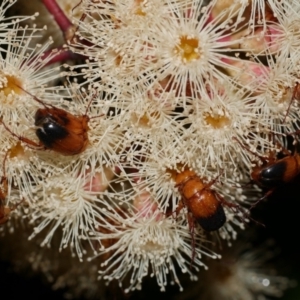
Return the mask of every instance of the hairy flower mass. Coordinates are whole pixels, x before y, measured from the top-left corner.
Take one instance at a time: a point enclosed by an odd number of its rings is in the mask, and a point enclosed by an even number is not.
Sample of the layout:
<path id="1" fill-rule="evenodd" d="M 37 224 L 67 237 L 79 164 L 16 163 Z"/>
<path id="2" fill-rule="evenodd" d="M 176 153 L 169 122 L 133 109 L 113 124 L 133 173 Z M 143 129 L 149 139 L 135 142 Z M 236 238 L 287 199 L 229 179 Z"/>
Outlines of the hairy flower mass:
<path id="1" fill-rule="evenodd" d="M 99 273 L 99 280 L 125 287 L 125 293 L 143 289 L 148 277 L 154 277 L 160 291 L 166 291 L 168 284 L 176 284 L 182 292 L 186 285 L 185 273 L 192 282 L 205 277 L 206 267 L 224 263 L 220 255 L 223 243 L 233 245 L 243 229 L 247 233 L 254 222 L 250 211 L 279 186 L 293 179 L 300 171 L 297 154 L 291 155 L 288 148 L 291 138 L 297 143 L 299 132 L 300 71 L 298 62 L 300 57 L 299 41 L 300 6 L 296 0 L 277 1 L 193 0 L 84 0 L 74 3 L 69 0 L 42 0 L 35 8 L 40 11 L 31 16 L 14 17 L 15 12 L 27 11 L 23 0 L 10 1 L 4 0 L 0 6 L 0 132 L 1 136 L 0 165 L 0 229 L 8 227 L 11 232 L 26 224 L 29 238 L 52 250 L 66 253 L 68 248 L 73 256 L 85 265 L 85 271 L 91 266 L 91 274 Z M 251 272 L 244 255 L 236 265 L 232 278 L 237 278 L 245 285 L 246 297 L 234 296 L 234 289 L 229 289 L 225 299 L 254 299 L 255 287 L 246 285 Z M 74 289 L 74 283 L 64 270 L 54 286 L 69 286 Z M 82 280 L 82 284 L 75 287 L 77 297 L 88 287 L 97 291 L 97 284 Z M 284 168 L 277 167 L 278 156 L 291 158 Z M 208 298 L 215 286 L 213 281 L 202 294 Z M 265 288 L 264 294 L 277 295 L 271 288 Z M 266 188 L 266 194 L 261 197 L 259 188 Z M 48 269 L 55 273 L 56 263 Z M 220 296 L 224 287 L 218 286 Z"/>
<path id="2" fill-rule="evenodd" d="M 187 224 L 186 219 L 182 217 L 175 219 L 171 217 L 167 218 L 155 208 L 155 204 L 151 204 L 151 198 L 146 193 L 138 196 L 139 200 L 144 205 L 140 205 L 139 209 L 132 211 L 133 215 L 111 209 L 107 211 L 105 219 L 96 234 L 96 238 L 102 242 L 102 246 L 108 245 L 101 253 L 108 258 L 102 263 L 102 267 L 106 267 L 104 271 L 100 271 L 101 277 L 110 281 L 117 278 L 121 285 L 128 272 L 130 272 L 130 285 L 125 291 L 137 289 L 141 289 L 141 284 L 143 277 L 147 276 L 151 266 L 152 274 L 149 276 L 155 276 L 158 284 L 163 292 L 168 281 L 168 274 L 171 273 L 172 280 L 182 288 L 177 274 L 175 265 L 177 264 L 183 273 L 189 273 L 190 277 L 195 280 L 195 276 L 189 267 L 191 255 L 193 258 L 194 269 L 199 270 L 198 266 L 206 267 L 201 260 L 203 254 L 215 259 L 219 256 L 208 250 L 205 244 L 205 239 L 200 234 L 195 237 L 196 248 L 194 250 L 191 244 L 191 237 L 186 228 Z M 114 224 L 114 227 L 108 226 L 106 224 Z"/>

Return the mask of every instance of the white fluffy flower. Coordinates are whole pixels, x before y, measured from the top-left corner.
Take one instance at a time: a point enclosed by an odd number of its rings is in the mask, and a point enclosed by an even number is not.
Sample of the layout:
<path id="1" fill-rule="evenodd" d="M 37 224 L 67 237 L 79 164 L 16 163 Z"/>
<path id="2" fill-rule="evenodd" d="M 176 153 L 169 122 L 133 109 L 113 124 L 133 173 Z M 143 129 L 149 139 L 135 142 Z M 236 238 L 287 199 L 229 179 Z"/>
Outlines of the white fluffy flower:
<path id="1" fill-rule="evenodd" d="M 171 216 L 167 217 L 157 209 L 156 205 L 151 200 L 148 193 L 136 196 L 143 199 L 142 206 L 135 205 L 136 209 L 127 211 L 120 208 L 108 208 L 103 210 L 104 216 L 101 220 L 102 224 L 99 228 L 96 234 L 95 239 L 101 242 L 102 246 L 100 253 L 103 257 L 104 261 L 101 265 L 100 277 L 109 281 L 116 279 L 120 282 L 121 287 L 123 281 L 129 286 L 124 290 L 127 292 L 142 288 L 142 281 L 145 276 L 155 276 L 158 284 L 163 292 L 168 282 L 175 283 L 182 289 L 177 273 L 177 266 L 183 274 L 187 272 L 192 280 L 197 280 L 193 273 L 201 267 L 206 268 L 202 260 L 202 256 L 207 256 L 215 259 L 219 257 L 207 248 L 207 244 L 199 231 L 195 230 L 194 235 L 194 244 L 193 244 L 186 219 L 182 215 L 175 219 Z M 190 264 L 192 264 L 194 271 L 190 268 Z"/>
<path id="2" fill-rule="evenodd" d="M 48 101 L 58 96 L 48 91 L 52 88 L 47 87 L 47 83 L 55 77 L 56 70 L 47 70 L 43 71 L 42 69 L 55 53 L 51 54 L 47 58 L 43 57 L 43 53 L 51 43 L 51 41 L 43 45 L 36 45 L 35 49 L 29 49 L 29 44 L 34 38 L 35 30 L 28 35 L 27 31 L 24 29 L 19 32 L 19 36 L 12 39 L 10 44 L 7 46 L 5 55 L 0 57 L 0 113 L 2 124 L 0 124 L 1 128 L 1 159 L 8 153 L 6 164 L 6 174 L 9 184 L 19 188 L 26 198 L 28 193 L 29 187 L 33 182 L 39 181 L 39 177 L 42 167 L 36 168 L 35 166 L 39 165 L 39 158 L 36 154 L 34 145 L 38 143 L 38 140 L 33 129 L 35 121 L 34 116 L 37 110 L 41 105 L 29 93 L 39 96 L 45 97 Z M 34 143 L 20 142 L 14 134 L 26 138 Z"/>
<path id="3" fill-rule="evenodd" d="M 293 132 L 298 128 L 297 123 L 300 117 L 298 101 L 294 100 L 294 89 L 296 89 L 299 81 L 299 75 L 297 76 L 298 71 L 293 58 L 287 58 L 282 55 L 278 55 L 275 60 L 273 57 L 268 57 L 267 61 L 268 63 L 268 67 L 261 67 L 261 75 L 257 81 L 256 96 L 254 97 L 255 105 L 261 118 L 265 120 L 266 128 L 280 134 L 283 132 Z"/>
<path id="4" fill-rule="evenodd" d="M 186 6 L 174 8 L 170 3 L 172 13 L 169 15 L 164 24 L 157 24 L 155 34 L 152 34 L 152 41 L 151 45 L 156 55 L 155 64 L 149 65 L 145 72 L 148 80 L 156 81 L 160 81 L 168 79 L 167 88 L 171 90 L 176 90 L 177 95 L 184 96 L 197 97 L 208 94 L 206 83 L 216 79 L 220 82 L 228 83 L 231 81 L 221 68 L 232 68 L 227 64 L 226 59 L 231 52 L 235 50 L 230 48 L 237 42 L 227 39 L 236 25 L 235 21 L 229 22 L 227 21 L 235 16 L 235 10 L 231 7 L 225 10 L 215 18 L 211 18 L 211 12 L 216 2 L 216 0 L 205 6 L 203 1 L 193 1 L 187 9 Z M 222 18 L 226 13 L 227 17 L 223 22 Z M 233 60 L 239 61 L 241 59 L 233 57 Z"/>
<path id="5" fill-rule="evenodd" d="M 48 62 L 55 54 L 54 52 L 46 58 L 42 56 L 51 43 L 50 39 L 47 44 L 42 45 L 36 44 L 35 50 L 28 47 L 30 42 L 35 39 L 34 32 L 27 37 L 27 30 L 23 30 L 22 35 L 14 39 L 8 46 L 6 50 L 5 57 L 0 56 L 0 100 L 2 120 L 8 125 L 13 126 L 11 131 L 18 130 L 20 131 L 32 124 L 33 120 L 33 116 L 37 108 L 40 104 L 30 96 L 27 92 L 31 93 L 37 96 L 43 95 L 43 97 L 50 99 L 52 94 L 47 93 L 47 83 L 57 76 L 56 70 L 50 69 L 42 71 Z"/>
<path id="6" fill-rule="evenodd" d="M 136 84 L 135 81 L 139 81 L 138 77 L 144 73 L 150 64 L 153 64 L 155 59 L 151 44 L 152 43 L 150 34 L 154 31 L 153 28 L 156 23 L 164 23 L 165 19 L 163 17 L 169 14 L 168 0 L 163 1 L 159 0 L 145 2 L 132 0 L 118 1 L 99 3 L 94 1 L 86 0 L 81 3 L 80 7 L 86 18 L 77 21 L 79 28 L 76 34 L 78 37 L 78 43 L 73 45 L 75 51 L 90 58 L 91 61 L 87 63 L 88 67 L 83 71 L 90 80 L 98 80 L 100 77 L 102 82 L 108 83 L 124 81 L 131 84 Z M 85 47 L 80 43 L 84 43 L 87 41 L 93 45 L 92 47 Z M 178 1 L 177 5 L 183 5 Z"/>
<path id="7" fill-rule="evenodd" d="M 59 168 L 52 168 L 51 173 L 43 179 L 38 186 L 32 187 L 33 191 L 33 196 L 29 203 L 28 216 L 30 220 L 35 226 L 34 231 L 30 237 L 30 239 L 48 227 L 48 230 L 42 244 L 50 246 L 51 240 L 58 229 L 62 229 L 62 234 L 60 250 L 70 245 L 81 260 L 85 252 L 83 244 L 85 240 L 89 239 L 89 234 L 95 230 L 101 217 L 100 207 L 107 197 L 112 201 L 122 198 L 120 190 L 118 195 L 114 192 L 108 192 L 107 190 L 113 180 L 112 172 L 105 169 L 100 170 L 95 174 L 85 173 L 87 174 L 79 174 L 73 170 L 71 165 L 69 170 L 65 170 L 61 174 Z M 93 246 L 89 240 L 88 242 L 93 249 Z M 123 195 L 123 202 L 126 196 Z"/>
<path id="8" fill-rule="evenodd" d="M 287 59 L 294 56 L 294 55 L 298 56 L 299 48 L 300 44 L 299 40 L 300 36 L 299 24 L 300 24 L 299 16 L 300 12 L 300 6 L 299 1 L 289 0 L 281 2 L 272 0 L 271 2 L 271 6 L 274 16 L 276 17 L 276 21 L 268 22 L 268 25 L 266 33 L 270 36 L 270 47 L 275 48 L 280 55 Z"/>
<path id="9" fill-rule="evenodd" d="M 253 156 L 250 151 L 245 150 L 245 148 L 256 149 L 259 144 L 261 151 L 255 150 L 258 154 L 272 148 L 272 144 L 263 138 L 260 131 L 264 128 L 268 126 L 268 120 L 257 113 L 258 111 L 254 98 L 240 88 L 240 90 L 223 87 L 222 89 L 216 90 L 211 90 L 211 94 L 205 97 L 193 99 L 190 103 L 189 113 L 185 122 L 190 125 L 185 134 L 185 139 L 188 140 L 186 146 L 191 156 L 192 165 L 205 172 L 205 169 L 210 167 L 222 169 L 227 175 L 227 164 L 233 164 L 237 169 L 241 161 L 250 169 Z"/>
<path id="10" fill-rule="evenodd" d="M 209 192 L 212 197 L 219 201 L 226 216 L 225 223 L 216 230 L 214 235 L 218 236 L 225 240 L 230 244 L 232 239 L 236 239 L 237 235 L 237 228 L 245 229 L 245 223 L 249 223 L 249 213 L 246 207 L 258 199 L 255 197 L 249 197 L 249 193 L 253 191 L 253 188 L 242 188 L 249 179 L 246 175 L 242 175 L 240 171 L 235 165 L 228 162 L 224 166 L 225 170 L 213 168 L 208 165 L 205 170 L 197 167 L 196 163 L 192 161 L 190 166 L 182 157 L 176 155 L 176 151 L 172 152 L 165 152 L 152 149 L 152 153 L 142 156 L 145 161 L 141 162 L 130 161 L 132 168 L 136 168 L 136 172 L 130 174 L 134 190 L 138 195 L 147 193 L 158 208 L 167 215 L 182 215 L 190 222 L 189 229 L 192 236 L 192 229 L 203 230 L 194 215 L 192 210 L 202 214 L 205 210 L 205 205 L 201 207 L 195 202 L 186 207 L 184 199 L 185 195 L 180 192 L 180 185 L 186 183 L 177 181 L 183 173 L 189 170 L 194 173 L 187 180 L 196 178 L 204 184 L 203 189 L 199 190 L 193 190 L 196 186 L 190 187 L 188 192 L 195 192 L 195 194 L 200 196 L 203 191 Z M 141 157 L 144 150 L 136 153 L 136 157 Z M 240 160 L 240 166 L 244 165 Z"/>
<path id="11" fill-rule="evenodd" d="M 1 1 L 0 8 L 0 43 L 1 51 L 5 51 L 6 49 L 6 45 L 8 45 L 15 42 L 13 41 L 18 39 L 17 35 L 23 30 L 23 28 L 19 28 L 19 23 L 21 23 L 28 20 L 35 20 L 35 17 L 39 14 L 35 14 L 31 16 L 20 16 L 6 17 L 7 10 L 11 8 L 16 2 L 18 0 L 3 0 L 5 1 Z"/>
<path id="12" fill-rule="evenodd" d="M 234 17 L 236 13 L 235 9 L 230 7 L 212 19 L 210 13 L 217 1 L 213 1 L 205 7 L 205 2 L 187 0 L 178 2 L 170 1 L 148 2 L 142 3 L 135 1 L 129 1 L 113 4 L 105 2 L 105 5 L 84 0 L 84 7 L 91 12 L 80 25 L 78 34 L 83 44 L 86 39 L 95 46 L 82 49 L 79 37 L 78 52 L 89 57 L 91 61 L 88 64 L 84 72 L 91 82 L 100 78 L 103 83 L 113 82 L 126 83 L 131 85 L 155 83 L 169 78 L 168 88 L 177 90 L 179 96 L 189 90 L 193 93 L 206 93 L 205 82 L 215 77 L 221 80 L 229 80 L 227 75 L 219 69 L 229 65 L 223 60 L 232 51 L 231 47 L 239 41 L 232 41 L 226 38 L 235 27 L 236 23 L 231 24 L 228 20 Z M 222 20 L 225 14 L 227 18 Z M 133 9 L 135 13 L 130 13 Z M 95 18 L 95 13 L 99 15 Z"/>

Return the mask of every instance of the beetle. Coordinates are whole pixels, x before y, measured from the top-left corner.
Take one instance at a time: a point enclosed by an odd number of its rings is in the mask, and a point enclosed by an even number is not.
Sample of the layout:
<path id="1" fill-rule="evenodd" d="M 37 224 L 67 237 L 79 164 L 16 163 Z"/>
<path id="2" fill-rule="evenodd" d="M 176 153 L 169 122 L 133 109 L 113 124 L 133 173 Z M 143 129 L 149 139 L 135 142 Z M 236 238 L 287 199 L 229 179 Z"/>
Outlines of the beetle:
<path id="1" fill-rule="evenodd" d="M 288 155 L 280 159 L 274 159 L 272 156 L 267 162 L 266 159 L 262 166 L 257 166 L 252 170 L 251 175 L 252 180 L 261 187 L 269 189 L 259 200 L 252 204 L 251 209 L 256 206 L 259 202 L 268 197 L 274 192 L 277 187 L 290 182 L 298 175 L 300 174 L 300 155 L 296 153 L 293 155 L 289 153 Z"/>
<path id="2" fill-rule="evenodd" d="M 213 231 L 217 230 L 223 226 L 226 221 L 226 217 L 222 203 L 223 204 L 225 200 L 216 192 L 209 188 L 215 183 L 217 179 L 214 180 L 206 184 L 203 181 L 194 171 L 190 170 L 185 170 L 177 174 L 175 178 L 176 187 L 178 187 L 178 190 L 182 198 L 182 202 L 183 206 L 187 207 L 188 212 L 192 215 L 192 220 L 189 220 L 191 226 L 193 226 L 193 220 L 196 220 L 203 229 L 207 231 Z M 182 206 L 179 206 L 178 209 L 182 209 Z"/>
<path id="3" fill-rule="evenodd" d="M 176 216 L 185 206 L 187 209 L 188 213 L 187 217 L 189 226 L 190 233 L 192 238 L 192 262 L 194 261 L 195 253 L 195 239 L 194 235 L 195 221 L 207 232 L 212 232 L 220 229 L 226 223 L 226 216 L 224 206 L 228 207 L 235 212 L 240 211 L 245 216 L 246 214 L 239 205 L 228 202 L 217 192 L 211 189 L 212 185 L 217 181 L 221 174 L 211 181 L 207 183 L 191 169 L 185 169 L 184 170 L 175 174 L 172 172 L 174 181 L 180 195 L 181 199 L 175 211 Z M 241 218 L 245 223 L 245 218 L 238 217 Z"/>
<path id="4" fill-rule="evenodd" d="M 255 182 L 258 186 L 269 189 L 261 198 L 252 205 L 252 208 L 262 200 L 266 198 L 271 195 L 278 186 L 291 182 L 296 176 L 300 174 L 300 155 L 297 153 L 292 154 L 287 150 L 282 148 L 281 151 L 285 156 L 282 158 L 278 159 L 272 153 L 267 157 L 261 156 L 253 152 L 245 146 L 241 144 L 238 140 L 234 138 L 242 147 L 255 156 L 256 156 L 263 162 L 262 165 L 256 165 L 252 170 L 250 176 L 253 182 Z"/>
<path id="5" fill-rule="evenodd" d="M 263 187 L 270 188 L 275 188 L 279 185 L 292 181 L 300 172 L 300 155 L 296 154 L 292 155 L 291 154 L 281 159 L 271 159 L 268 163 L 261 166 L 257 166 L 252 170 L 251 175 L 251 179 L 259 185 Z"/>
<path id="6" fill-rule="evenodd" d="M 12 132 L 6 124 L 2 120 L 0 121 L 7 130 L 21 141 L 37 149 L 47 149 L 52 150 L 66 156 L 70 156 L 82 153 L 86 148 L 89 142 L 88 135 L 88 131 L 89 129 L 88 124 L 91 118 L 87 114 L 87 112 L 90 106 L 94 96 L 92 98 L 87 107 L 84 115 L 74 115 L 60 108 L 50 105 L 43 104 L 43 101 L 23 89 L 22 87 L 18 86 L 21 89 L 34 98 L 39 103 L 45 107 L 37 110 L 35 114 L 35 125 L 37 128 L 35 132 L 40 142 L 38 143 L 25 137 L 20 136 Z M 104 115 L 99 115 L 92 118 L 100 117 Z"/>

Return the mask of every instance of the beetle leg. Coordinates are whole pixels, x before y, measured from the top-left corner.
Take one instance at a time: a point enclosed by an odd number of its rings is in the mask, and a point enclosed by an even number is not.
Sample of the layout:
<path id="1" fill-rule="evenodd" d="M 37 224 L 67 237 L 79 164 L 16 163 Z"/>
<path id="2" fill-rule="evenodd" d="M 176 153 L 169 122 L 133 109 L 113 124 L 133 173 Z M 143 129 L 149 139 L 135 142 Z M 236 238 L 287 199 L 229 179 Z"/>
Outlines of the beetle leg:
<path id="1" fill-rule="evenodd" d="M 291 100 L 289 104 L 283 120 L 282 120 L 281 124 L 284 124 L 285 121 L 289 112 L 291 106 L 294 100 L 297 99 L 296 96 L 298 89 L 298 84 L 299 86 L 298 82 L 294 88 Z"/>
<path id="2" fill-rule="evenodd" d="M 254 156 L 259 158 L 264 164 L 268 164 L 266 163 L 270 162 L 270 158 L 269 157 L 265 157 L 258 154 L 252 151 L 245 146 L 235 137 L 231 138 L 238 143 L 242 148 L 250 153 Z"/>
<path id="3" fill-rule="evenodd" d="M 9 209 L 12 211 L 14 211 L 21 203 L 25 201 L 24 197 L 22 200 L 15 204 Z"/>
<path id="4" fill-rule="evenodd" d="M 1 120 L 2 121 L 0 121 L 6 130 L 12 135 L 22 142 L 26 143 L 27 144 L 29 148 L 36 149 L 44 149 L 45 147 L 39 143 L 37 143 L 25 137 L 20 136 L 10 130 L 8 126 Z"/>
<path id="5" fill-rule="evenodd" d="M 178 205 L 175 210 L 172 214 L 175 213 L 175 217 L 177 217 L 180 212 L 184 207 L 184 205 L 182 201 L 179 201 Z"/>
<path id="6" fill-rule="evenodd" d="M 237 216 L 242 222 L 242 223 L 246 224 L 251 218 L 250 219 L 250 214 L 243 208 L 238 204 L 233 203 L 225 200 L 225 198 L 221 196 L 222 195 L 216 193 L 217 200 L 218 199 L 221 203 L 221 204 L 230 209 L 231 209 L 232 212 L 236 214 L 236 213 L 240 212 L 241 213 L 243 217 L 242 217 L 238 215 Z"/>
<path id="7" fill-rule="evenodd" d="M 274 192 L 275 188 L 274 188 L 272 189 L 271 189 L 267 192 L 259 199 L 253 204 L 251 206 L 249 210 L 251 210 L 259 203 L 263 200 L 268 197 Z"/>
<path id="8" fill-rule="evenodd" d="M 170 217 L 168 216 L 172 215 L 172 217 L 176 220 L 177 217 L 180 212 L 184 207 L 184 205 L 182 201 L 180 201 L 179 200 L 178 205 L 175 210 L 170 212 L 171 211 L 167 212 L 166 213 L 166 217 Z"/>
<path id="9" fill-rule="evenodd" d="M 225 171 L 222 170 L 221 172 L 217 177 L 206 184 L 205 183 L 205 188 L 203 189 L 210 189 L 210 187 L 216 183 L 219 178 L 223 173 Z"/>
<path id="10" fill-rule="evenodd" d="M 192 255 L 191 259 L 190 268 L 191 268 L 195 258 L 195 223 L 194 218 L 188 211 L 187 216 L 188 222 L 190 234 L 191 234 L 192 242 Z"/>

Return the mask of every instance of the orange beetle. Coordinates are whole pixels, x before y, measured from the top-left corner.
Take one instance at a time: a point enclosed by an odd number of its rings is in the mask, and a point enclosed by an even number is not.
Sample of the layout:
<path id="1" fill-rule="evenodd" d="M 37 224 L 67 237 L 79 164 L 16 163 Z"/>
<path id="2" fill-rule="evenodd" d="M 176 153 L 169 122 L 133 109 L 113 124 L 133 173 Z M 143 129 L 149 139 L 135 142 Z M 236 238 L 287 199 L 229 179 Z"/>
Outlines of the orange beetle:
<path id="1" fill-rule="evenodd" d="M 300 172 L 300 157 L 299 153 L 294 155 L 290 155 L 278 160 L 271 160 L 266 164 L 254 168 L 251 174 L 251 179 L 259 185 L 263 187 L 270 188 L 274 188 L 282 184 L 287 183 L 293 180 Z"/>
<path id="2" fill-rule="evenodd" d="M 35 96 L 25 91 L 27 93 L 33 97 L 36 101 L 42 104 L 45 108 L 37 110 L 35 116 L 35 126 L 38 127 L 35 132 L 40 142 L 39 144 L 25 137 L 19 136 L 11 131 L 5 123 L 1 121 L 6 130 L 23 142 L 31 146 L 42 149 L 49 149 L 64 155 L 70 156 L 82 153 L 86 148 L 89 142 L 88 135 L 88 129 L 89 131 L 88 123 L 91 118 L 87 115 L 87 111 L 91 103 L 92 99 L 89 104 L 84 115 L 74 115 L 62 109 L 50 105 L 46 105 Z M 24 89 L 18 86 L 20 89 L 25 90 Z M 103 116 L 101 115 L 96 117 Z"/>
<path id="3" fill-rule="evenodd" d="M 182 198 L 182 202 L 181 206 L 177 207 L 177 213 L 182 207 L 182 205 L 185 206 L 192 217 L 192 220 L 190 220 L 191 228 L 193 231 L 193 220 L 196 220 L 203 229 L 207 231 L 213 231 L 217 230 L 223 226 L 226 221 L 226 217 L 223 206 L 222 204 L 226 204 L 224 198 L 216 192 L 209 188 L 215 183 L 216 179 L 206 184 L 203 181 L 194 171 L 189 170 L 185 170 L 176 175 L 175 180 L 176 186 Z"/>

